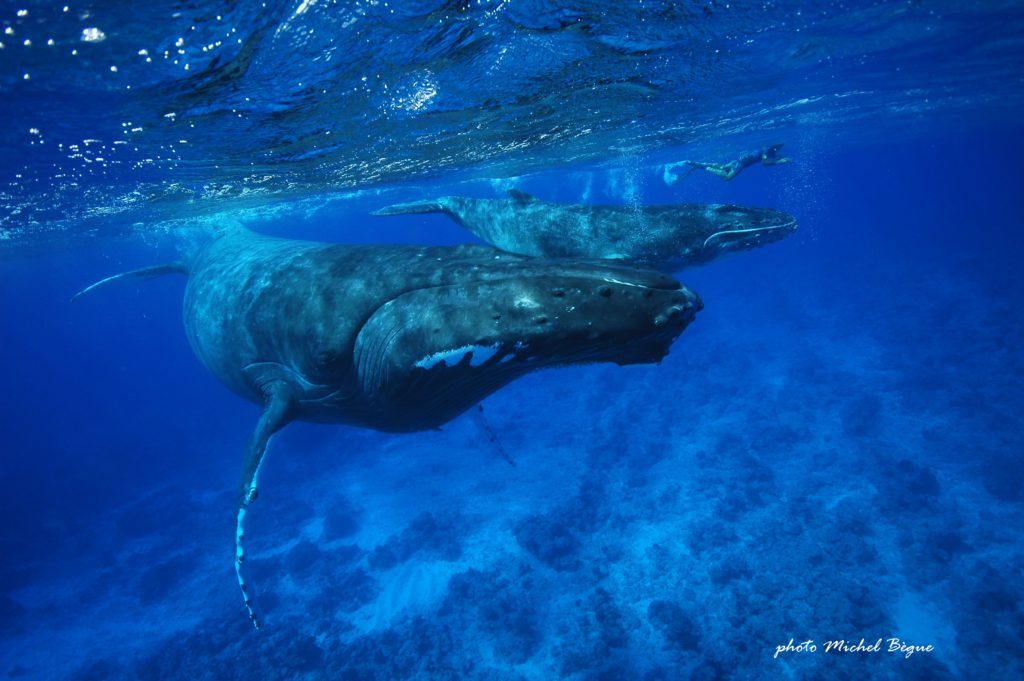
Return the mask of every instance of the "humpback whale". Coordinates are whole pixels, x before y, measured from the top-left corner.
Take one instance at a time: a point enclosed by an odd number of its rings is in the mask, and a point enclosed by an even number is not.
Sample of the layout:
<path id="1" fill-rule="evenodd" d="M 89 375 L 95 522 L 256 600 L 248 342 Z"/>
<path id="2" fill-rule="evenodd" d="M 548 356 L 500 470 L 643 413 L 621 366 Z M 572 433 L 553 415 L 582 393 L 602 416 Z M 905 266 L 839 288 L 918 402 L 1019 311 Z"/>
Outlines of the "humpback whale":
<path id="1" fill-rule="evenodd" d="M 666 271 L 677 271 L 689 266 L 704 264 L 728 253 L 755 248 L 786 237 L 796 229 L 796 219 L 786 213 L 768 208 L 750 208 L 725 204 L 685 204 L 654 206 L 628 206 L 565 204 L 548 203 L 517 190 L 511 190 L 507 199 L 482 199 L 448 196 L 429 201 L 398 204 L 376 210 L 373 215 L 443 212 L 484 241 L 506 252 L 542 257 L 576 257 L 632 260 Z"/>
<path id="2" fill-rule="evenodd" d="M 294 419 L 346 424 L 390 432 L 410 432 L 439 427 L 511 381 L 537 369 L 592 362 L 658 363 L 702 307 L 699 297 L 671 277 L 637 265 L 602 261 L 540 259 L 507 254 L 485 246 L 428 247 L 325 244 L 273 238 L 238 230 L 210 239 L 186 262 L 161 265 L 107 277 L 73 298 L 126 278 L 181 273 L 188 275 L 183 304 L 184 329 L 195 353 L 208 370 L 234 392 L 265 407 L 246 448 L 236 510 L 236 574 L 250 619 L 258 629 L 261 624 L 244 573 L 244 521 L 247 508 L 256 498 L 258 474 L 271 436 Z"/>

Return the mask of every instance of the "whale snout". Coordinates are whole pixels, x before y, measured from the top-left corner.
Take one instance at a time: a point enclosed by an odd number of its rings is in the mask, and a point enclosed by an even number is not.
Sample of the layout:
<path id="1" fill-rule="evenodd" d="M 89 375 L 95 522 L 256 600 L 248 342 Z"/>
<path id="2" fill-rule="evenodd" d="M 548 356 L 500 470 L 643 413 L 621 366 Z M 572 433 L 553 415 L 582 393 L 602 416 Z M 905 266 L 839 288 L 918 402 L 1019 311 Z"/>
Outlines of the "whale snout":
<path id="1" fill-rule="evenodd" d="M 657 363 L 667 355 L 671 345 L 703 307 L 699 297 L 673 278 L 649 268 L 605 261 L 543 261 L 525 266 L 513 276 L 482 277 L 457 284 L 419 289 L 394 298 L 375 312 L 360 331 L 355 348 L 355 364 L 363 390 L 394 407 L 400 407 L 406 419 L 412 410 L 421 413 L 420 427 L 433 427 L 455 416 L 501 386 L 528 372 L 544 368 L 596 362 L 623 364 Z"/>
<path id="2" fill-rule="evenodd" d="M 783 239 L 797 230 L 797 219 L 790 214 L 776 209 L 746 207 L 726 204 L 724 205 L 710 205 L 707 209 L 708 225 L 702 247 L 704 251 L 723 252 L 753 249 Z"/>
<path id="3" fill-rule="evenodd" d="M 796 229 L 796 219 L 790 214 L 777 209 L 742 206 L 731 204 L 709 204 L 706 209 L 718 222 L 723 224 L 729 221 L 735 222 L 737 227 L 782 227 Z"/>
<path id="4" fill-rule="evenodd" d="M 656 316 L 654 322 L 656 326 L 664 326 L 675 320 L 688 324 L 703 307 L 702 301 L 694 296 L 693 298 L 685 300 L 677 300 L 664 312 Z"/>

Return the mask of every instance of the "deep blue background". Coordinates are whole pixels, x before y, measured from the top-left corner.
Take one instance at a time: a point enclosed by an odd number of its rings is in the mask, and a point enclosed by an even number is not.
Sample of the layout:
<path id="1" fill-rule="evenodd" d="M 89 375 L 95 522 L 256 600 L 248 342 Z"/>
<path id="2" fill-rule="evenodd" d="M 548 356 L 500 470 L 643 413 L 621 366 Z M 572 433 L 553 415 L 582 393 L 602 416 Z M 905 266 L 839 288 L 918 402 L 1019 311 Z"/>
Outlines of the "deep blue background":
<path id="1" fill-rule="evenodd" d="M 180 315 L 184 278 L 172 276 L 106 291 L 72 306 L 67 299 L 87 284 L 116 272 L 174 258 L 174 250 L 97 242 L 74 252 L 54 252 L 0 262 L 3 325 L 2 366 L 6 394 L 0 424 L 4 437 L 2 515 L 18 521 L 7 525 L 3 540 L 18 562 L 53 558 L 55 541 L 95 513 L 134 498 L 142 488 L 168 480 L 209 485 L 211 473 L 225 486 L 232 486 L 241 448 L 259 410 L 234 397 L 199 365 L 185 340 Z M 699 201 L 781 206 L 799 217 L 802 227 L 795 237 L 762 253 L 747 254 L 680 274 L 680 279 L 701 293 L 708 307 L 700 319 L 711 316 L 733 296 L 755 295 L 765 280 L 792 280 L 829 292 L 838 308 L 851 303 L 844 291 L 880 277 L 896 281 L 908 263 L 948 268 L 950 277 L 982 278 L 997 291 L 1018 282 L 1014 274 L 1024 241 L 1024 211 L 1020 199 L 1024 138 L 1014 130 L 846 148 L 816 147 L 809 163 L 790 142 L 797 163 L 776 169 L 753 168 L 728 185 L 710 176 L 694 175 L 682 185 L 667 189 L 652 170 L 644 174 L 643 195 L 648 202 Z M 330 207 L 308 222 L 258 225 L 280 235 L 326 240 L 452 243 L 470 239 L 442 215 L 379 219 Z M 579 181 L 571 175 L 555 186 L 544 178 L 522 185 L 544 199 L 578 201 Z M 223 460 L 209 461 L 194 443 L 214 441 L 224 445 Z M 882 298 L 863 311 L 865 325 L 891 313 Z M 737 334 L 757 334 L 757 327 L 735 329 Z M 686 335 L 673 351 L 687 352 Z M 956 311 L 951 309 L 948 324 L 956 325 Z"/>
<path id="2" fill-rule="evenodd" d="M 673 349 L 695 373 L 725 360 L 703 342 L 701 327 L 729 319 L 731 335 L 755 341 L 763 333 L 777 347 L 787 341 L 780 328 L 790 329 L 795 347 L 824 335 L 884 327 L 905 328 L 906 336 L 891 340 L 905 367 L 915 366 L 920 339 L 946 348 L 941 354 L 931 349 L 919 371 L 949 378 L 948 367 L 934 365 L 936 356 L 974 366 L 971 352 L 1004 352 L 1003 375 L 973 375 L 964 399 L 977 399 L 980 384 L 1021 376 L 1020 336 L 973 342 L 992 330 L 965 328 L 981 309 L 1006 320 L 1012 334 L 1022 329 L 1020 259 L 1024 249 L 1024 210 L 1022 206 L 1024 135 L 1011 129 L 952 133 L 860 146 L 830 145 L 819 139 L 786 140 L 794 164 L 775 168 L 754 167 L 729 184 L 699 173 L 676 187 L 664 187 L 655 166 L 635 172 L 643 202 L 714 201 L 781 207 L 800 218 L 801 229 L 785 242 L 678 275 L 703 296 L 706 308 Z M 91 550 L 89 528 L 106 513 L 159 486 L 227 493 L 236 486 L 242 447 L 260 412 L 230 393 L 198 364 L 184 336 L 180 318 L 183 277 L 169 277 L 108 290 L 72 305 L 69 296 L 99 277 L 173 258 L 173 249 L 99 240 L 70 251 L 56 250 L 0 260 L 0 374 L 3 378 L 0 473 L 3 566 L 0 570 L 0 594 L 13 594 L 28 585 L 75 571 L 76 556 Z M 467 238 L 443 215 L 383 219 L 367 217 L 372 201 L 351 208 L 333 202 L 306 222 L 253 225 L 276 234 L 328 240 L 368 240 L 449 243 Z M 579 201 L 585 170 L 557 172 L 525 181 L 519 186 L 548 200 Z M 972 292 L 964 308 L 934 309 L 930 300 L 907 300 L 905 289 L 921 292 L 922 272 L 955 288 L 961 280 Z M 986 462 L 988 457 L 1020 457 L 1024 442 L 1017 425 L 1016 438 L 989 441 L 984 431 L 972 434 L 976 449 L 942 455 Z M 297 424 L 286 434 L 289 449 L 320 447 L 330 435 L 324 428 Z M 826 300 L 838 319 L 806 320 L 794 301 L 811 296 Z M 1005 403 L 975 406 L 993 419 L 1024 413 L 1019 391 L 1002 396 Z M 559 371 L 533 379 L 533 390 L 559 387 Z M 1011 587 L 1008 607 L 1020 610 L 1020 589 Z M 857 447 L 846 446 L 850 466 L 857 466 Z M 482 193 L 481 185 L 444 189 Z M 606 172 L 596 171 L 596 187 L 605 187 Z M 738 306 L 751 311 L 745 319 L 731 316 Z M 232 509 L 223 507 L 226 538 Z M 740 412 L 757 407 L 739 402 L 730 407 Z M 948 427 L 957 430 L 960 416 L 950 414 Z M 196 547 L 203 552 L 226 550 L 218 545 Z M 926 467 L 928 451 L 914 453 Z M 592 196 L 592 200 L 615 201 L 615 196 Z M 1005 474 L 1020 476 L 1019 465 Z M 914 317 L 919 306 L 930 312 Z"/>

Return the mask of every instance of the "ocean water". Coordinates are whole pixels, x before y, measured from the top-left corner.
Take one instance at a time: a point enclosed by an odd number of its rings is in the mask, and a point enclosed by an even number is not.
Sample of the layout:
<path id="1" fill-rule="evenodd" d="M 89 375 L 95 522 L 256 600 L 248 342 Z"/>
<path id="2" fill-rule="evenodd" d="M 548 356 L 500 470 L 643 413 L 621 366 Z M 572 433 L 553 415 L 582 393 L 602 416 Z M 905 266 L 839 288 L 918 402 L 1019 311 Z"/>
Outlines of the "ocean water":
<path id="1" fill-rule="evenodd" d="M 0 11 L 0 376 L 0 679 L 467 679 L 506 680 L 845 679 L 1024 679 L 1024 279 L 1024 168 L 1024 8 L 1017 2 L 690 3 L 356 1 L 4 3 Z M 588 365 L 530 373 L 483 400 L 486 422 L 467 414 L 431 431 L 396 436 L 352 427 L 293 423 L 273 438 L 247 529 L 248 563 L 265 621 L 257 632 L 246 617 L 233 570 L 234 505 L 243 450 L 261 410 L 228 391 L 194 357 L 182 328 L 182 277 L 127 282 L 70 305 L 71 295 L 104 276 L 173 259 L 225 225 L 322 242 L 448 244 L 478 241 L 443 214 L 371 217 L 383 205 L 446 195 L 500 197 L 513 187 L 559 203 L 640 206 L 692 202 L 772 207 L 795 215 L 799 231 L 777 243 L 675 273 L 706 305 L 659 365 Z M 750 167 L 730 182 L 700 171 L 667 185 L 664 166 L 687 159 L 722 162 L 780 142 L 788 165 Z"/>

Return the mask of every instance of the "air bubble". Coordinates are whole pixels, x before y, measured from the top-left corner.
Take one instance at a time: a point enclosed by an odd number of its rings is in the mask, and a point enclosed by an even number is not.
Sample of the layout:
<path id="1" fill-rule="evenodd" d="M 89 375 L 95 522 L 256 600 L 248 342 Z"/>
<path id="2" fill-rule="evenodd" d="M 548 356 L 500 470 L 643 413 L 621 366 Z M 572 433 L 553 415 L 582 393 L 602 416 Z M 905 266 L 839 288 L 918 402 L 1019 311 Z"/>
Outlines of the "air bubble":
<path id="1" fill-rule="evenodd" d="M 90 27 L 82 30 L 81 38 L 82 42 L 95 43 L 101 42 L 106 39 L 105 33 L 97 27 Z"/>

